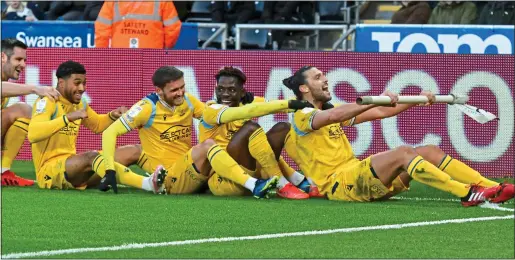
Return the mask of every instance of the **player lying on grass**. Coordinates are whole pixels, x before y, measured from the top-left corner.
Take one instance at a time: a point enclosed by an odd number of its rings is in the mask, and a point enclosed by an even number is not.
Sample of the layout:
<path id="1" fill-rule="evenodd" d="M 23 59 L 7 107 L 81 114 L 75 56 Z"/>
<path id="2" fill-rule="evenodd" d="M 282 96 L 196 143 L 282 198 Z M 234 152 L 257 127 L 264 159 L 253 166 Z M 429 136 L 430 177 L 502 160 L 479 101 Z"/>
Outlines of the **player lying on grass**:
<path id="1" fill-rule="evenodd" d="M 252 118 L 266 115 L 272 113 L 284 112 L 288 107 L 285 101 L 264 102 L 263 98 L 254 98 L 245 91 L 244 86 L 247 77 L 238 69 L 231 67 L 225 67 L 219 71 L 215 77 L 217 81 L 217 85 L 215 89 L 216 101 L 208 102 L 199 127 L 199 133 L 200 141 L 212 139 L 220 146 L 217 150 L 210 150 L 209 155 L 225 149 L 236 162 L 227 165 L 228 171 L 214 173 L 209 180 L 209 187 L 214 195 L 227 196 L 242 195 L 253 191 L 257 178 L 280 177 L 278 195 L 292 199 L 305 199 L 310 196 L 291 184 L 303 185 L 304 176 L 290 168 L 280 156 L 282 145 L 272 147 L 269 140 L 278 129 L 274 127 L 266 134 L 259 124 L 255 123 Z M 306 105 L 305 103 L 297 103 L 290 101 L 298 109 Z M 274 104 L 274 109 L 265 112 L 265 107 Z"/>
<path id="2" fill-rule="evenodd" d="M 31 94 L 36 94 L 42 97 L 45 96 L 53 100 L 58 97 L 58 93 L 54 88 L 48 87 L 38 87 L 29 85 L 7 82 L 11 79 L 17 80 L 26 67 L 26 51 L 27 47 L 23 42 L 10 38 L 1 41 L 2 63 L 2 72 L 1 77 L 2 83 L 1 94 L 2 98 L 1 105 L 1 148 L 2 152 L 1 165 L 1 186 L 30 186 L 34 184 L 34 180 L 24 179 L 14 174 L 10 169 L 12 163 L 22 146 L 27 135 L 27 130 L 31 115 L 32 108 L 25 103 L 18 103 L 7 107 L 9 101 L 9 97 L 13 97 Z"/>
<path id="3" fill-rule="evenodd" d="M 397 115 L 413 106 L 409 104 L 395 104 L 398 96 L 387 91 L 383 94 L 391 97 L 393 107 L 377 107 L 373 105 L 344 104 L 328 110 L 321 110 L 322 105 L 331 99 L 326 76 L 318 68 L 306 66 L 296 71 L 292 77 L 286 79 L 282 82 L 292 90 L 298 99 L 308 101 L 315 107 L 299 110 L 294 114 L 289 142 L 294 142 L 292 149 L 288 149 L 299 163 L 301 169 L 307 176 L 311 177 L 322 193 L 332 200 L 359 201 L 369 201 L 388 198 L 394 194 L 407 189 L 411 179 L 460 197 L 463 206 L 474 206 L 482 203 L 486 200 L 497 203 L 506 201 L 514 197 L 514 186 L 506 183 L 502 184 L 486 179 L 477 172 L 458 160 L 452 158 L 437 147 L 432 145 L 418 147 L 402 146 L 392 150 L 373 155 L 363 160 L 358 160 L 354 155 L 350 144 L 341 126 L 350 126 L 369 121 L 381 119 Z M 423 91 L 420 95 L 426 95 L 430 101 L 435 100 L 432 93 Z"/>
<path id="4" fill-rule="evenodd" d="M 204 104 L 193 96 L 185 92 L 185 84 L 182 71 L 170 66 L 165 66 L 156 70 L 152 78 L 153 83 L 156 88 L 156 93 L 151 94 L 136 104 L 125 114 L 104 132 L 102 141 L 108 178 L 120 172 L 111 165 L 117 137 L 138 128 L 142 149 L 138 165 L 145 170 L 155 170 L 162 175 L 167 171 L 167 175 L 164 179 L 164 188 L 167 194 L 188 194 L 198 192 L 206 183 L 212 168 L 217 172 L 234 171 L 233 164 L 237 165 L 232 158 L 211 139 L 207 139 L 192 148 L 191 135 L 193 123 L 193 118 L 200 118 L 204 110 Z M 267 194 L 273 183 L 273 179 L 268 180 L 261 180 L 256 184 L 255 193 L 258 197 L 263 197 Z M 263 106 L 262 110 L 267 111 L 276 106 L 277 102 Z M 283 109 L 288 107 L 288 101 L 278 101 L 282 105 L 286 104 Z M 104 181 L 112 186 L 117 185 L 111 181 Z"/>
<path id="5" fill-rule="evenodd" d="M 95 172 L 103 178 L 105 171 L 98 162 L 101 156 L 95 151 L 86 152 L 81 154 L 76 154 L 76 141 L 81 124 L 96 133 L 100 133 L 122 114 L 127 109 L 123 108 L 116 109 L 107 114 L 99 115 L 81 98 L 86 89 L 86 71 L 82 64 L 72 61 L 68 61 L 59 65 L 56 74 L 58 81 L 57 90 L 61 94 L 55 101 L 46 97 L 37 99 L 32 114 L 32 119 L 28 127 L 28 138 L 32 145 L 32 154 L 39 188 L 56 189 L 83 189 Z M 140 187 L 142 185 L 132 185 L 124 180 L 132 178 L 134 174 L 126 171 L 119 177 L 122 183 L 136 187 Z M 130 161 L 124 153 L 133 153 L 130 149 L 122 149 L 118 156 Z M 146 183 L 151 182 L 152 178 L 147 177 Z"/>

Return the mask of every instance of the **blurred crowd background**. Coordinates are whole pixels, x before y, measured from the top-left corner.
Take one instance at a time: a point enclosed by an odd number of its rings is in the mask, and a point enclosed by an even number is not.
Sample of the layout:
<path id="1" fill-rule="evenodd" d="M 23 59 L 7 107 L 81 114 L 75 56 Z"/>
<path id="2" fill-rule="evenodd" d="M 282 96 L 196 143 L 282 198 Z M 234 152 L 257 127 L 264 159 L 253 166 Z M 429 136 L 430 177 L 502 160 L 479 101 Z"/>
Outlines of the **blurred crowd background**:
<path id="1" fill-rule="evenodd" d="M 228 34 L 227 43 L 231 46 L 234 42 L 234 24 L 257 24 L 261 23 L 268 24 L 404 24 L 467 24 L 490 25 L 515 25 L 515 2 L 507 1 L 377 1 L 176 1 L 169 5 L 161 7 L 174 10 L 160 10 L 175 14 L 180 22 L 197 23 L 226 23 L 228 27 Z M 7 20 L 21 20 L 34 22 L 46 20 L 81 21 L 98 21 L 99 15 L 106 6 L 107 1 L 1 1 L 2 19 Z M 247 34 L 242 37 L 249 37 L 250 48 L 265 49 L 295 49 L 305 45 L 305 40 L 314 35 L 313 30 L 300 31 L 276 30 L 254 30 L 251 34 Z M 320 33 L 318 42 L 322 45 L 320 49 L 327 48 L 337 39 L 341 36 L 341 32 L 335 32 L 325 31 Z M 220 42 L 215 41 L 209 46 L 213 48 L 220 48 Z M 199 34 L 199 41 L 206 40 L 209 36 L 203 37 Z M 136 1 L 126 3 L 137 6 L 140 2 Z M 100 31 L 96 27 L 96 35 Z"/>

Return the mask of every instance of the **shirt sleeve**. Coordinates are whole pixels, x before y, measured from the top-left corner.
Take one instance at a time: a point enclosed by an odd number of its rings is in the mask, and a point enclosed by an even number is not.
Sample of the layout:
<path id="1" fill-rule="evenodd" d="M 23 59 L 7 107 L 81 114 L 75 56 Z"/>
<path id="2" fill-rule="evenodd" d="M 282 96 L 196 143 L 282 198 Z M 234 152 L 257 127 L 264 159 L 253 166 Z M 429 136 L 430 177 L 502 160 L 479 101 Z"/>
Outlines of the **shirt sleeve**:
<path id="1" fill-rule="evenodd" d="M 218 125 L 220 121 L 219 122 L 219 117 L 223 111 L 224 111 L 230 107 L 220 104 L 214 103 L 212 104 L 206 105 L 205 109 L 203 113 L 202 118 L 203 122 L 208 124 L 211 126 Z"/>
<path id="2" fill-rule="evenodd" d="M 147 100 L 142 100 L 136 104 L 131 107 L 127 112 L 122 115 L 119 119 L 126 129 L 129 131 L 143 127 L 149 120 L 153 110 L 152 105 Z"/>
<path id="3" fill-rule="evenodd" d="M 86 112 L 88 117 L 83 120 L 82 119 L 82 124 L 89 129 L 95 133 L 100 133 L 104 131 L 106 129 L 115 121 L 114 118 L 112 118 L 110 114 L 103 114 L 99 115 L 84 101 L 81 102 L 85 102 L 80 105 L 86 107 Z"/>
<path id="4" fill-rule="evenodd" d="M 59 117 L 53 118 L 52 117 L 57 110 L 57 104 L 46 97 L 42 98 L 38 98 L 33 108 L 31 121 L 30 121 L 28 129 L 28 140 L 32 143 L 36 143 L 44 140 L 50 137 L 64 127 L 68 125 L 68 120 L 65 114 Z"/>
<path id="5" fill-rule="evenodd" d="M 204 111 L 206 105 L 202 102 L 192 95 L 188 95 L 188 97 L 193 107 L 193 117 L 197 119 L 199 119 L 201 118 Z"/>
<path id="6" fill-rule="evenodd" d="M 114 153 L 115 155 L 117 137 L 126 133 L 130 131 L 124 125 L 121 120 L 117 120 L 112 124 L 103 132 L 102 137 L 102 147 L 104 158 L 104 162 L 106 170 L 115 170 L 114 161 Z"/>
<path id="7" fill-rule="evenodd" d="M 314 117 L 319 110 L 312 108 L 305 108 L 303 109 L 298 111 L 294 114 L 293 127 L 297 134 L 305 135 L 306 134 L 313 131 L 312 123 Z"/>

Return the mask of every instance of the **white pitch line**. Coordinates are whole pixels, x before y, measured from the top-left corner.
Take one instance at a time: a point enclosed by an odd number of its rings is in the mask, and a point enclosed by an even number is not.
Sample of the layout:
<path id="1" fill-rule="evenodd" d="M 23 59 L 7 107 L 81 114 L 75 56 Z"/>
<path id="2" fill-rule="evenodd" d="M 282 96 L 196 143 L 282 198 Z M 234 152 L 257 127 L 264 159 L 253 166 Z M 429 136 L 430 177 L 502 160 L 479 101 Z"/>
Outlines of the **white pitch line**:
<path id="1" fill-rule="evenodd" d="M 399 196 L 395 197 L 390 198 L 392 199 L 403 200 L 424 201 L 436 201 L 455 202 L 460 202 L 460 200 L 458 199 L 453 199 L 433 198 L 413 197 L 408 197 Z M 515 212 L 515 209 L 511 208 L 508 208 L 499 206 L 499 204 L 491 203 L 487 201 L 485 201 L 485 203 L 479 205 L 479 207 L 484 208 L 496 210 L 505 211 Z"/>
<path id="2" fill-rule="evenodd" d="M 505 216 L 497 216 L 446 220 L 419 222 L 400 224 L 385 225 L 335 229 L 312 231 L 285 233 L 268 234 L 251 236 L 234 237 L 212 238 L 192 240 L 177 241 L 154 243 L 141 243 L 125 244 L 116 246 L 89 248 L 77 248 L 57 250 L 52 250 L 35 252 L 17 253 L 2 255 L 1 258 L 29 258 L 68 254 L 90 252 L 115 251 L 131 249 L 138 249 L 152 247 L 174 246 L 185 245 L 223 242 L 241 241 L 248 240 L 257 240 L 278 238 L 333 234 L 336 233 L 347 233 L 374 230 L 403 229 L 404 228 L 455 223 L 461 223 L 485 221 L 500 220 L 514 219 L 514 215 L 507 215 Z"/>
<path id="3" fill-rule="evenodd" d="M 437 201 L 454 202 L 460 202 L 460 200 L 458 199 L 451 199 L 437 198 L 433 198 L 415 197 L 410 197 L 396 196 L 389 199 L 407 200 L 424 201 Z"/>

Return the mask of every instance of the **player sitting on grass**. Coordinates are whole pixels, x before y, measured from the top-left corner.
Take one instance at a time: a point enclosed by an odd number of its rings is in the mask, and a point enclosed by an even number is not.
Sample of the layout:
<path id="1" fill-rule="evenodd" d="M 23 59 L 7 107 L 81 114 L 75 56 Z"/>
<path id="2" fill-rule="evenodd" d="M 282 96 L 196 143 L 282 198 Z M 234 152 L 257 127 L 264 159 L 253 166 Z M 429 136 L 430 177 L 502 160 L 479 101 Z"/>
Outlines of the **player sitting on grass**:
<path id="1" fill-rule="evenodd" d="M 139 129 L 139 134 L 142 146 L 142 150 L 138 164 L 141 168 L 150 170 L 154 169 L 162 174 L 169 172 L 164 179 L 164 187 L 167 194 L 188 194 L 198 192 L 205 184 L 208 179 L 211 167 L 218 172 L 232 171 L 236 169 L 231 165 L 237 165 L 230 156 L 210 139 L 206 139 L 192 148 L 191 141 L 192 123 L 193 118 L 200 118 L 204 110 L 204 104 L 191 95 L 185 92 L 185 84 L 182 71 L 170 66 L 165 66 L 156 70 L 152 78 L 153 83 L 156 88 L 156 93 L 151 94 L 135 105 L 103 133 L 103 146 L 107 172 L 106 176 L 112 176 L 120 172 L 111 165 L 117 137 L 134 129 Z M 273 186 L 274 179 L 259 181 L 254 190 L 256 195 L 263 198 Z M 274 104 L 262 106 L 265 111 L 278 105 Z M 116 185 L 111 181 L 107 181 L 111 186 Z M 288 105 L 287 100 L 282 103 Z"/>
<path id="2" fill-rule="evenodd" d="M 280 101 L 264 102 L 263 98 L 254 98 L 245 91 L 244 86 L 247 77 L 238 69 L 231 67 L 225 67 L 215 76 L 217 83 L 215 90 L 216 100 L 208 103 L 203 115 L 199 130 L 200 141 L 212 139 L 221 147 L 217 149 L 226 149 L 228 153 L 236 161 L 226 167 L 235 170 L 214 173 L 207 184 L 214 195 L 226 196 L 233 195 L 241 195 L 252 192 L 258 177 L 264 178 L 280 176 L 278 195 L 292 199 L 307 199 L 309 195 L 298 189 L 284 178 L 283 174 L 293 183 L 298 185 L 304 180 L 304 176 L 290 168 L 280 156 L 281 146 L 272 148 L 268 139 L 277 130 L 272 128 L 267 135 L 258 124 L 251 120 L 252 118 L 285 111 L 289 108 L 302 109 L 306 104 L 293 100 L 289 101 L 290 107 L 287 101 Z M 210 154 L 214 154 L 217 150 L 211 150 Z"/>
<path id="3" fill-rule="evenodd" d="M 359 201 L 369 201 L 387 198 L 398 192 L 407 189 L 410 180 L 412 179 L 443 191 L 449 192 L 460 198 L 463 206 L 474 206 L 482 203 L 486 200 L 497 203 L 506 201 L 514 196 L 514 184 L 501 184 L 487 179 L 463 163 L 447 155 L 438 147 L 431 145 L 414 148 L 409 146 L 401 146 L 395 149 L 373 155 L 363 160 L 359 160 L 354 156 L 350 143 L 341 127 L 394 116 L 414 106 L 413 104 L 395 104 L 398 96 L 387 91 L 383 94 L 391 98 L 393 107 L 377 107 L 373 105 L 344 104 L 328 110 L 321 110 L 323 104 L 331 99 L 326 76 L 318 68 L 306 66 L 296 71 L 292 77 L 286 79 L 282 82 L 295 93 L 298 99 L 309 101 L 314 107 L 297 111 L 293 117 L 291 134 L 294 138 L 296 157 L 302 170 L 307 176 L 311 177 L 322 193 L 332 200 Z M 420 95 L 426 95 L 431 102 L 435 99 L 432 93 L 423 91 Z"/>
<path id="4" fill-rule="evenodd" d="M 56 99 L 60 94 L 52 87 L 39 87 L 8 82 L 9 79 L 17 80 L 24 69 L 26 65 L 26 52 L 27 46 L 21 41 L 14 39 L 5 39 L 1 41 L 2 63 L 2 73 L 1 77 L 2 83 L 1 94 L 2 98 L 1 105 L 1 141 L 2 145 L 1 172 L 1 186 L 30 186 L 34 184 L 34 180 L 24 179 L 14 174 L 10 169 L 12 163 L 22 146 L 27 135 L 27 131 L 31 116 L 31 107 L 24 103 L 18 103 L 7 107 L 9 99 L 9 97 L 13 97 L 31 94 L 36 94 L 42 97 L 45 96 L 52 100 Z"/>
<path id="5" fill-rule="evenodd" d="M 57 91 L 61 94 L 57 100 L 52 100 L 46 97 L 37 99 L 32 114 L 32 119 L 28 127 L 28 138 L 32 145 L 32 154 L 39 188 L 56 189 L 83 189 L 95 172 L 102 177 L 106 171 L 98 171 L 99 152 L 93 151 L 80 154 L 76 154 L 76 141 L 80 125 L 84 126 L 96 133 L 100 133 L 105 129 L 124 112 L 126 108 L 118 108 L 107 114 L 99 115 L 81 98 L 86 89 L 86 71 L 82 64 L 72 61 L 68 61 L 59 65 L 56 74 L 58 81 Z M 120 177 L 123 183 L 130 185 L 122 180 L 130 177 L 131 172 L 125 172 Z M 152 179 L 147 176 L 147 182 Z"/>

